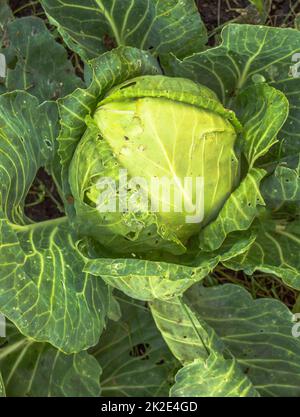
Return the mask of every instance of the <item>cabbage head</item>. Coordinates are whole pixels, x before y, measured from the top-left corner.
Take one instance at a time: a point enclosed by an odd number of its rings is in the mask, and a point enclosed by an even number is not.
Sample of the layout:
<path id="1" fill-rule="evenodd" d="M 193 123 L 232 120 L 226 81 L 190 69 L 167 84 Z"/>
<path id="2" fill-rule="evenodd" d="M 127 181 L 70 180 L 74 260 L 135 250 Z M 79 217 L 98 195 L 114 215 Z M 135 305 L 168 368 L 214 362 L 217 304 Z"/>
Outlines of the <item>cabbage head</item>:
<path id="1" fill-rule="evenodd" d="M 93 114 L 86 119 L 87 128 L 75 151 L 69 171 L 69 179 L 77 217 L 82 233 L 93 238 L 107 248 L 121 252 L 147 252 L 152 249 L 160 249 L 176 254 L 184 253 L 189 239 L 216 216 L 237 183 L 239 175 L 239 163 L 235 148 L 239 125 L 234 113 L 224 108 L 215 94 L 208 88 L 187 79 L 153 75 L 134 78 L 111 89 L 98 104 Z"/>

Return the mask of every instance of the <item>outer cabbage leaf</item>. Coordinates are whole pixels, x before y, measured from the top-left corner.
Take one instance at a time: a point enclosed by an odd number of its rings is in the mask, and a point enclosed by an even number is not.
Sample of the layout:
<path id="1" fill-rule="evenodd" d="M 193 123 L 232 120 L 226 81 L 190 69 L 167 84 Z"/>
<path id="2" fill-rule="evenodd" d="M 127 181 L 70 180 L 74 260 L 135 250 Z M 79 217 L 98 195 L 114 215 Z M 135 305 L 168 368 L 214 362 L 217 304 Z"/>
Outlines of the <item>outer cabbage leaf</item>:
<path id="1" fill-rule="evenodd" d="M 176 361 L 165 344 L 153 321 L 150 311 L 145 304 L 128 298 L 116 296 L 120 304 L 122 315 L 121 319 L 116 322 L 109 322 L 106 330 L 101 337 L 99 343 L 91 352 L 96 358 L 100 364 L 103 371 L 101 381 L 101 387 L 102 395 L 107 396 L 124 396 L 128 397 L 133 396 L 154 397 L 167 396 L 170 386 L 174 381 L 174 372 L 178 365 Z"/>
<path id="2" fill-rule="evenodd" d="M 27 17 L 15 20 L 9 23 L 9 15 L 5 27 L 5 33 L 2 39 L 2 52 L 6 58 L 7 68 L 7 72 L 6 77 L 2 80 L 1 91 L 4 92 L 18 90 L 23 90 L 37 97 L 40 102 L 47 100 L 55 100 L 59 97 L 65 96 L 78 87 L 83 86 L 82 80 L 76 76 L 72 64 L 68 59 L 67 52 L 63 46 L 57 42 L 46 26 L 43 20 L 35 17 Z M 61 171 L 59 158 L 57 152 L 57 143 L 56 138 L 58 134 L 55 128 L 49 125 L 52 135 L 53 156 L 46 169 L 51 173 L 59 191 L 61 194 L 61 178 L 60 180 Z M 52 105 L 52 110 L 47 110 L 53 112 L 55 107 Z M 29 123 L 26 119 L 25 124 Z"/>
<path id="3" fill-rule="evenodd" d="M 208 374 L 206 380 L 210 382 L 210 377 L 219 376 L 222 370 L 230 368 L 230 362 L 219 361 L 221 352 L 224 359 L 228 358 L 235 359 L 241 371 L 252 383 L 257 392 L 262 396 L 299 396 L 299 340 L 292 335 L 292 314 L 285 305 L 276 300 L 268 299 L 253 300 L 246 290 L 238 286 L 229 284 L 206 288 L 198 284 L 186 292 L 182 301 L 174 299 L 167 302 L 155 301 L 150 304 L 153 316 L 163 336 L 174 355 L 185 365 L 190 365 L 191 374 L 189 379 L 186 371 L 182 371 L 179 388 L 185 389 L 186 385 L 195 385 L 195 378 L 201 382 L 202 374 L 195 376 L 197 370 L 201 371 L 210 354 L 216 361 L 210 366 L 211 374 Z M 201 395 L 207 391 L 205 385 L 200 386 L 196 384 L 197 393 Z M 230 383 L 230 379 L 223 378 L 218 390 Z M 230 375 L 234 378 L 235 371 Z M 196 359 L 196 364 L 191 366 Z"/>
<path id="4" fill-rule="evenodd" d="M 167 261 L 164 255 L 160 259 L 156 261 L 144 259 L 132 258 L 123 259 L 123 258 L 112 259 L 103 257 L 92 259 L 85 258 L 86 263 L 84 271 L 96 276 L 100 276 L 103 279 L 110 285 L 122 291 L 126 294 L 134 298 L 147 301 L 156 299 L 167 300 L 181 294 L 195 283 L 200 281 L 206 277 L 217 265 L 222 260 L 230 259 L 238 253 L 242 254 L 251 246 L 255 238 L 253 235 L 237 236 L 233 233 L 231 238 L 226 240 L 223 246 L 217 251 L 211 253 L 207 253 L 197 250 L 192 251 L 187 257 L 172 257 Z"/>
<path id="5" fill-rule="evenodd" d="M 151 311 L 156 324 L 167 344 L 175 357 L 184 365 L 191 363 L 196 359 L 207 360 L 211 352 L 221 352 L 223 348 L 223 344 L 218 338 L 215 332 L 199 317 L 191 310 L 187 303 L 184 302 L 180 296 L 166 301 L 155 300 L 150 303 Z"/>
<path id="6" fill-rule="evenodd" d="M 74 50 L 86 61 L 116 46 L 133 46 L 141 49 L 150 50 L 155 54 L 163 54 L 171 51 L 177 56 L 184 57 L 203 48 L 207 40 L 206 31 L 193 0 L 83 0 L 73 0 L 62 3 L 58 0 L 42 0 L 41 2 L 51 23 L 57 26 L 60 33 L 69 47 Z"/>
<path id="7" fill-rule="evenodd" d="M 253 300 L 247 290 L 235 285 L 228 284 L 208 288 L 198 285 L 186 293 L 186 301 L 192 310 L 196 312 L 204 322 L 213 328 L 231 354 L 237 361 L 245 373 L 262 396 L 276 396 L 299 397 L 300 388 L 299 375 L 299 365 L 300 341 L 292 335 L 293 315 L 283 303 L 272 299 L 263 299 Z"/>
<path id="8" fill-rule="evenodd" d="M 247 376 L 243 373 L 234 359 L 226 359 L 221 355 L 211 354 L 207 360 L 195 359 L 192 363 L 185 366 L 177 373 L 175 385 L 171 388 L 170 395 L 173 397 L 259 397 L 258 393 L 254 388 Z"/>
<path id="9" fill-rule="evenodd" d="M 277 212 L 288 211 L 286 212 L 299 214 L 300 200 L 300 154 L 295 158 L 293 166 L 289 161 L 290 168 L 286 163 L 282 162 L 276 167 L 275 171 L 262 182 L 262 194 L 268 206 Z"/>
<path id="10" fill-rule="evenodd" d="M 277 135 L 287 119 L 289 112 L 289 102 L 282 92 L 264 83 L 261 83 L 250 86 L 238 95 L 234 104 L 237 114 L 243 126 L 243 130 L 241 135 L 240 146 L 245 156 L 250 167 L 253 167 L 256 161 L 267 153 L 270 149 L 277 141 Z"/>
<path id="11" fill-rule="evenodd" d="M 76 352 L 96 344 L 103 328 L 105 323 L 106 312 L 109 307 L 108 289 L 103 281 L 83 272 L 84 262 L 75 245 L 76 241 L 70 232 L 70 226 L 65 218 L 24 226 L 13 226 L 8 224 L 5 218 L 1 221 L 0 262 L 2 273 L 0 280 L 0 310 L 19 327 L 22 333 L 38 341 L 48 341 L 55 346 L 68 353 Z"/>
<path id="12" fill-rule="evenodd" d="M 37 98 L 23 92 L 17 92 L 0 95 L 0 133 L 1 137 L 0 172 L 1 187 L 0 234 L 0 263 L 1 267 L 0 288 L 0 311 L 18 327 L 22 333 L 36 340 L 49 342 L 66 352 L 75 352 L 93 345 L 97 342 L 105 321 L 106 310 L 108 306 L 108 288 L 101 279 L 97 280 L 82 271 L 84 263 L 82 257 L 75 247 L 76 238 L 72 235 L 66 218 L 35 224 L 25 217 L 23 211 L 25 198 L 39 168 L 47 165 L 52 158 L 53 140 L 57 122 L 57 111 L 55 103 L 45 103 L 39 106 Z"/>
<path id="13" fill-rule="evenodd" d="M 258 394 L 247 376 L 240 368 L 238 363 L 232 358 L 228 359 L 228 355 L 225 351 L 225 347 L 212 328 L 205 323 L 183 300 L 175 298 L 166 302 L 156 301 L 150 304 L 152 313 L 157 325 L 169 347 L 173 353 L 185 366 L 177 373 L 175 385 L 171 389 L 171 396 L 224 396 L 224 391 L 229 396 L 258 396 Z"/>
<path id="14" fill-rule="evenodd" d="M 254 244 L 242 255 L 223 262 L 225 266 L 231 269 L 238 270 L 243 269 L 249 276 L 258 270 L 267 273 L 274 274 L 283 279 L 286 284 L 296 289 L 300 290 L 300 261 L 299 257 L 300 245 L 300 222 L 299 218 L 289 220 L 285 218 L 274 219 L 266 217 L 262 217 L 261 219 L 256 221 L 251 230 L 257 233 L 257 238 Z"/>
<path id="15" fill-rule="evenodd" d="M 298 156 L 288 163 L 294 168 L 289 168 L 288 164 L 283 162 L 278 165 L 273 173 L 264 179 L 261 185 L 261 189 L 263 197 L 266 202 L 269 211 L 260 215 L 258 219 L 252 224 L 251 231 L 257 235 L 256 242 L 242 256 L 238 256 L 224 262 L 227 267 L 236 270 L 243 269 L 246 273 L 251 274 L 257 270 L 277 275 L 289 286 L 300 290 L 300 265 L 299 261 L 300 243 L 300 229 L 299 210 L 300 204 L 299 157 Z"/>
<path id="16" fill-rule="evenodd" d="M 58 120 L 57 107 L 54 102 L 46 102 L 40 105 L 36 98 L 25 92 L 13 92 L 4 94 L 0 96 L 0 114 L 1 154 L 0 177 L 1 203 L 2 209 L 6 218 L 13 223 L 18 224 L 23 224 L 29 221 L 24 218 L 23 210 L 25 198 L 36 175 L 37 170 L 42 166 L 47 166 L 53 158 L 55 145 L 54 144 L 54 139 L 57 133 Z"/>
<path id="17" fill-rule="evenodd" d="M 100 392 L 100 381 L 101 369 L 95 359 L 86 352 L 82 352 L 71 355 L 66 355 L 45 343 L 38 343 L 21 335 L 12 324 L 7 326 L 8 332 L 5 345 L 0 349 L 0 365 L 8 396 L 13 397 L 89 397 L 99 396 Z"/>
<path id="18" fill-rule="evenodd" d="M 75 75 L 74 69 L 71 63 L 68 59 L 67 52 L 63 46 L 59 44 L 48 30 L 43 20 L 35 17 L 24 17 L 26 18 L 17 19 L 7 25 L 6 33 L 4 41 L 4 48 L 1 52 L 6 56 L 8 69 L 5 83 L 6 91 L 20 90 L 24 90 L 37 97 L 40 102 L 47 100 L 55 100 L 68 94 L 78 87 L 83 85 L 81 79 Z"/>

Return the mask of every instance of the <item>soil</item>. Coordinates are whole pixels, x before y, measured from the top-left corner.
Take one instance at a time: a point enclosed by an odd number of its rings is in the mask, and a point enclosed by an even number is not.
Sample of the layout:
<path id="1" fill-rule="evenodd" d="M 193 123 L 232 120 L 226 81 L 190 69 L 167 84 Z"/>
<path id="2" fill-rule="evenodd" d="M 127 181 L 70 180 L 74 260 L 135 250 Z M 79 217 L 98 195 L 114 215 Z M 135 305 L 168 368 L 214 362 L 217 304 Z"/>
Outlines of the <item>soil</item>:
<path id="1" fill-rule="evenodd" d="M 196 3 L 201 16 L 209 32 L 224 23 L 236 18 L 240 15 L 238 9 L 245 9 L 249 4 L 248 0 L 233 1 L 229 2 L 224 0 L 212 0 L 206 1 L 200 0 L 196 0 Z"/>
<path id="2" fill-rule="evenodd" d="M 16 17 L 23 17 L 27 16 L 36 15 L 42 18 L 46 17 L 42 7 L 38 2 L 27 0 L 10 0 L 8 2 Z"/>
<path id="3" fill-rule="evenodd" d="M 209 33 L 214 31 L 218 27 L 225 23 L 233 20 L 239 23 L 259 24 L 260 17 L 253 6 L 251 6 L 249 0 L 211 0 L 207 1 L 201 0 L 196 0 L 196 4 Z M 295 15 L 300 13 L 300 2 L 296 0 L 273 0 L 268 15 L 266 24 L 272 26 L 292 26 L 293 24 Z"/>

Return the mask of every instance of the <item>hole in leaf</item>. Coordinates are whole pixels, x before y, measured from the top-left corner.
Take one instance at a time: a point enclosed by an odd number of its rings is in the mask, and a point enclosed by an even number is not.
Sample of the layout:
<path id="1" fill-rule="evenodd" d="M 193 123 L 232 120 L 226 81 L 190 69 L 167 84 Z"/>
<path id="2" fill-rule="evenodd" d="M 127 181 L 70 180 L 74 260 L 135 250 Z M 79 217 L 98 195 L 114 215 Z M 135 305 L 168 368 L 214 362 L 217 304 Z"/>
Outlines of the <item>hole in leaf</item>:
<path id="1" fill-rule="evenodd" d="M 103 37 L 103 41 L 104 45 L 105 46 L 107 50 L 111 50 L 117 47 L 118 46 L 116 40 L 108 34 L 106 32 Z"/>
<path id="2" fill-rule="evenodd" d="M 127 233 L 126 236 L 128 239 L 133 240 L 136 236 L 136 232 L 130 231 L 132 232 Z"/>
<path id="3" fill-rule="evenodd" d="M 149 357 L 147 354 L 150 348 L 150 345 L 147 343 L 141 343 L 134 346 L 133 347 L 129 353 L 130 356 L 135 357 L 140 357 L 144 359 L 149 359 Z"/>
<path id="4" fill-rule="evenodd" d="M 48 148 L 52 148 L 52 144 L 50 140 L 49 139 L 45 139 L 45 141 L 44 141 Z"/>
<path id="5" fill-rule="evenodd" d="M 45 170 L 41 168 L 38 172 L 34 181 L 27 195 L 25 202 L 25 215 L 32 220 L 37 222 L 42 221 L 53 219 L 64 216 L 63 209 L 63 204 L 61 200 L 54 182 L 51 176 L 47 174 Z"/>

